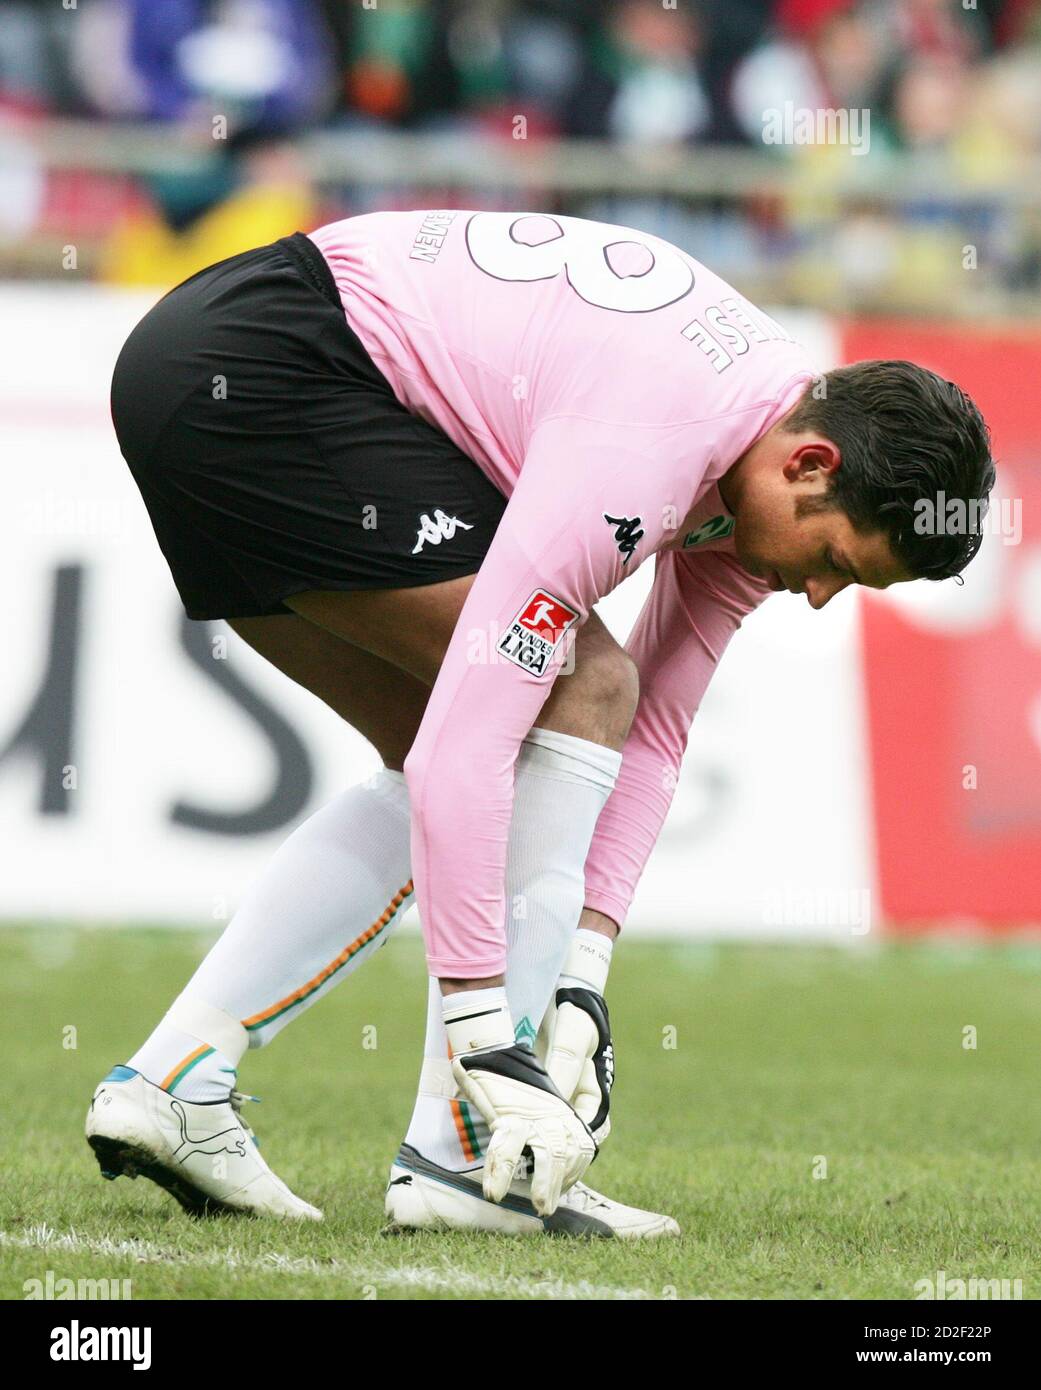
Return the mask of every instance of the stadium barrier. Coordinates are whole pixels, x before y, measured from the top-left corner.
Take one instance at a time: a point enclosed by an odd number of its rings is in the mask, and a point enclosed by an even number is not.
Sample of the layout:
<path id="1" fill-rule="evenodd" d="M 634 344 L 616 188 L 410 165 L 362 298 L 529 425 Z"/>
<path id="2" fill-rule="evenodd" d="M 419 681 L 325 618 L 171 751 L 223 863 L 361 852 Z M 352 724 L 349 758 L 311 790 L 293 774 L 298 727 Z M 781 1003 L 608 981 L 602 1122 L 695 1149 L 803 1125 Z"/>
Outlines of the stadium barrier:
<path id="1" fill-rule="evenodd" d="M 154 296 L 90 286 L 7 286 L 0 386 L 0 427 L 8 474 L 1 620 L 8 675 L 0 691 L 0 808 L 5 832 L 0 918 L 220 924 L 288 830 L 323 801 L 379 766 L 374 749 L 323 706 L 270 668 L 221 624 L 188 624 L 114 439 L 107 407 L 109 373 L 123 339 Z M 1035 527 L 1015 546 L 991 535 L 965 587 L 920 585 L 884 599 L 844 595 L 818 615 L 795 597 L 777 596 L 749 618 L 734 641 L 699 713 L 666 827 L 639 890 L 629 923 L 647 933 L 862 940 L 886 925 L 970 910 L 989 922 L 1041 919 L 1041 664 L 1041 564 Z M 907 354 L 949 371 L 979 396 L 1015 469 L 1014 495 L 1036 486 L 1039 424 L 1024 385 L 1041 364 L 1041 339 L 1018 343 L 1023 400 L 1007 400 L 1006 342 L 899 324 L 877 329 L 778 310 L 824 368 L 850 357 Z M 647 566 L 601 605 L 605 621 L 624 634 L 651 580 Z M 977 794 L 963 786 L 968 763 L 978 767 Z"/>

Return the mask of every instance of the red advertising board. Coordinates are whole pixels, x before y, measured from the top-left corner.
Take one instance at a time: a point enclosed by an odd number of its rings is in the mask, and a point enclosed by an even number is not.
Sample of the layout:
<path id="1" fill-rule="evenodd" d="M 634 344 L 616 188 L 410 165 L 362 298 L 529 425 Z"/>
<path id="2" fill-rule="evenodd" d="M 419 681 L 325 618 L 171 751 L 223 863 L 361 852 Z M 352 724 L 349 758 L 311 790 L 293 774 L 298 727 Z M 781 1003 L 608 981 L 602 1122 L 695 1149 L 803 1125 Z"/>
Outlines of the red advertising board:
<path id="1" fill-rule="evenodd" d="M 843 343 L 845 361 L 882 357 L 914 359 L 956 381 L 975 398 L 991 427 L 1000 488 L 1009 505 L 1020 502 L 1021 536 L 1017 544 L 991 533 L 983 544 L 996 547 L 987 566 L 990 597 L 978 622 L 937 628 L 881 597 L 865 596 L 860 610 L 881 915 L 897 931 L 975 921 L 995 930 L 1041 925 L 1041 335 L 875 321 L 847 326 Z"/>

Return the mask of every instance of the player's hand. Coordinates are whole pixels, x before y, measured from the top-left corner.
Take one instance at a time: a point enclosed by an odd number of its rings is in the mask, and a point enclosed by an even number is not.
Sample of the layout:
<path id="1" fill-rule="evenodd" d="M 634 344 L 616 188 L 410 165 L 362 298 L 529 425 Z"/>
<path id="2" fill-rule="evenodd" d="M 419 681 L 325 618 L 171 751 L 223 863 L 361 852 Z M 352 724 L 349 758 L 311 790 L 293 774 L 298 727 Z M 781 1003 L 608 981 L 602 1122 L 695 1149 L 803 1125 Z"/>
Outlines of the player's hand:
<path id="1" fill-rule="evenodd" d="M 487 1199 L 498 1203 L 506 1196 L 525 1151 L 532 1155 L 531 1200 L 540 1216 L 553 1214 L 563 1193 L 581 1178 L 595 1156 L 597 1146 L 589 1130 L 553 1084 L 539 1060 L 527 1047 L 515 1045 L 453 1056 L 453 1072 L 460 1089 L 477 1108 L 493 1133 L 485 1156 L 483 1191 Z"/>
<path id="2" fill-rule="evenodd" d="M 590 1130 L 599 1147 L 610 1133 L 610 1095 L 614 1080 L 614 1056 L 607 1005 L 602 995 L 589 987 L 561 987 L 556 990 L 554 1008 L 549 1011 L 540 1035 L 538 1051 L 545 1063 L 548 1075 Z"/>

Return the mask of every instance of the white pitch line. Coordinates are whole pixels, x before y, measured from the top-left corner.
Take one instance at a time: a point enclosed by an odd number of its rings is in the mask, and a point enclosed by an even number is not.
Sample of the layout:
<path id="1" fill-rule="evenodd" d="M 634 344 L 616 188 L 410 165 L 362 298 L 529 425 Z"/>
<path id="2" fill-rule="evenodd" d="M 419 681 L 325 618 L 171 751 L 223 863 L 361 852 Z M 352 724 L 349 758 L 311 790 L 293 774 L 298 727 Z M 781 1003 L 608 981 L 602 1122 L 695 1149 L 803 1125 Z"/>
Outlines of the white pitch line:
<path id="1" fill-rule="evenodd" d="M 260 1256 L 246 1255 L 232 1248 L 206 1252 L 171 1251 L 142 1240 L 85 1237 L 72 1230 L 63 1233 L 41 1224 L 20 1235 L 0 1231 L 0 1247 L 83 1253 L 150 1264 L 173 1264 L 253 1272 L 323 1277 L 336 1275 L 363 1288 L 406 1288 L 513 1299 L 522 1298 L 557 1300 L 645 1300 L 657 1297 L 644 1289 L 550 1279 L 537 1281 L 511 1275 L 501 1278 L 454 1271 L 449 1275 L 427 1265 L 366 1265 L 331 1259 L 323 1261 L 273 1252 Z"/>

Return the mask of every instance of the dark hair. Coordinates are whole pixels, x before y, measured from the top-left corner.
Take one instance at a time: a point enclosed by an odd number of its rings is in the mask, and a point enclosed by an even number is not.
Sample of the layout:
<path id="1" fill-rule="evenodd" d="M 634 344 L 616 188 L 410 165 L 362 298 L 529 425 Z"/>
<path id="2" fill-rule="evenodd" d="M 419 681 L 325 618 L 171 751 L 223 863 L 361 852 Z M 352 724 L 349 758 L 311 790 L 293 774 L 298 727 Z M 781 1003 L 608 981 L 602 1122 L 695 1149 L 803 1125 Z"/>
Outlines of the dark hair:
<path id="1" fill-rule="evenodd" d="M 885 531 L 894 555 L 915 577 L 941 579 L 959 574 L 976 554 L 982 541 L 982 520 L 995 479 L 988 428 L 976 405 L 957 385 L 914 363 L 900 360 L 866 360 L 832 370 L 812 385 L 783 425 L 785 431 L 817 430 L 840 448 L 841 464 L 833 475 L 825 506 L 842 508 L 857 532 Z M 981 525 L 950 533 L 943 525 L 922 527 L 925 500 L 942 512 L 940 495 L 977 506 Z"/>

